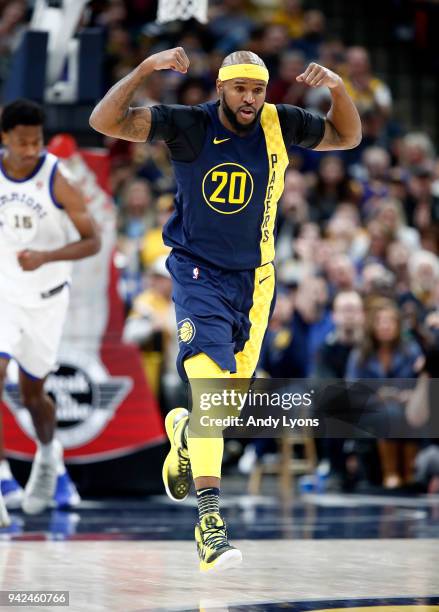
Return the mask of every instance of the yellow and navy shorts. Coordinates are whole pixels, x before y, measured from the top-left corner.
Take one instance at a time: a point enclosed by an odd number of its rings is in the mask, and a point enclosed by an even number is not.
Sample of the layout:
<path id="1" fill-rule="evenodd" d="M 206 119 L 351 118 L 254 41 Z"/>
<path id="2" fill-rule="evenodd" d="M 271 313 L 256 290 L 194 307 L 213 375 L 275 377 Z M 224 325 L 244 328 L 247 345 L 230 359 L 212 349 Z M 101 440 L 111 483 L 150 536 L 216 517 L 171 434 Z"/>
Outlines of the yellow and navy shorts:
<path id="1" fill-rule="evenodd" d="M 183 380 L 187 380 L 183 364 L 184 360 L 203 352 L 217 363 L 222 370 L 226 370 L 240 378 L 252 378 L 257 365 L 263 339 L 275 302 L 275 273 L 273 263 L 268 263 L 253 270 L 237 271 L 230 271 L 195 262 L 191 257 L 178 251 L 172 251 L 167 261 L 167 266 L 173 281 L 173 300 L 175 305 L 179 351 L 177 362 L 177 369 Z"/>

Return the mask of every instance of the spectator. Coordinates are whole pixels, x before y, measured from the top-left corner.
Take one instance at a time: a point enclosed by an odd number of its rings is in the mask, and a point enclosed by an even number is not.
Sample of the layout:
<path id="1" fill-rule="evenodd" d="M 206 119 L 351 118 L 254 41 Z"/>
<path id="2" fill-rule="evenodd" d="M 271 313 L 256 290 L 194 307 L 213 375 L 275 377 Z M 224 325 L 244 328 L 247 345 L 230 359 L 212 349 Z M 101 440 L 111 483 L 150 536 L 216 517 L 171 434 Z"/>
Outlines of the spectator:
<path id="1" fill-rule="evenodd" d="M 26 9 L 26 3 L 22 0 L 14 0 L 6 5 L 1 12 L 0 23 L 0 87 L 1 89 L 8 76 L 10 68 L 11 55 L 18 46 L 25 29 Z"/>
<path id="2" fill-rule="evenodd" d="M 341 253 L 332 257 L 328 263 L 327 268 L 329 287 L 329 293 L 331 298 L 339 294 L 339 292 L 351 291 L 355 289 L 356 279 L 355 267 L 349 256 L 343 253 Z"/>
<path id="3" fill-rule="evenodd" d="M 319 222 L 328 220 L 334 212 L 337 205 L 341 202 L 355 202 L 358 200 L 359 192 L 358 184 L 354 181 L 350 180 L 346 172 L 342 159 L 336 155 L 326 155 L 320 162 L 316 183 L 309 195 L 309 199 L 311 206 L 311 218 Z"/>
<path id="4" fill-rule="evenodd" d="M 432 171 L 424 166 L 412 168 L 408 184 L 408 194 L 404 204 L 405 210 L 409 224 L 415 226 L 421 234 L 421 240 L 426 233 L 431 229 L 435 230 L 436 241 L 434 244 L 433 250 L 437 253 L 437 247 L 439 235 L 439 194 L 434 189 L 434 175 Z"/>
<path id="5" fill-rule="evenodd" d="M 345 84 L 351 96 L 361 113 L 373 110 L 379 110 L 384 116 L 388 116 L 392 109 L 392 98 L 390 90 L 386 84 L 372 74 L 368 51 L 362 47 L 356 46 L 348 49 L 346 56 L 346 73 Z"/>
<path id="6" fill-rule="evenodd" d="M 301 37 L 293 42 L 293 48 L 302 51 L 305 55 L 308 61 L 315 61 L 319 56 L 320 47 L 324 41 L 326 36 L 326 21 L 323 12 L 319 10 L 307 10 L 304 15 L 304 31 L 302 37 Z"/>
<path id="7" fill-rule="evenodd" d="M 294 39 L 298 39 L 302 37 L 304 33 L 304 15 L 302 7 L 302 0 L 282 0 L 280 4 L 280 8 L 276 11 L 271 20 L 271 23 L 286 26 L 289 36 Z"/>
<path id="8" fill-rule="evenodd" d="M 129 184 L 125 192 L 121 207 L 120 224 L 119 230 L 122 236 L 128 239 L 138 239 L 142 238 L 146 231 L 153 224 L 152 197 L 151 190 L 147 181 L 141 179 L 137 179 Z"/>
<path id="9" fill-rule="evenodd" d="M 388 182 L 391 159 L 389 154 L 384 148 L 377 146 L 370 146 L 363 151 L 362 158 L 362 162 L 357 170 L 358 179 L 362 182 L 362 194 L 361 198 L 362 206 L 366 208 L 366 215 L 369 211 L 368 202 L 372 199 L 386 197 L 389 193 L 389 184 Z"/>
<path id="10" fill-rule="evenodd" d="M 392 298 L 394 294 L 395 284 L 395 280 L 392 273 L 383 265 L 380 263 L 371 262 L 364 266 L 361 276 L 361 292 L 367 303 L 371 302 L 378 296 Z"/>
<path id="11" fill-rule="evenodd" d="M 280 292 L 263 344 L 260 361 L 258 368 L 273 378 L 305 378 L 308 370 L 305 347 L 307 340 L 307 331 L 298 323 L 298 319 L 294 315 L 294 300 L 286 292 Z"/>
<path id="12" fill-rule="evenodd" d="M 155 225 L 145 233 L 141 247 L 141 260 L 145 269 L 152 265 L 159 257 L 169 254 L 170 248 L 164 245 L 162 235 L 163 227 L 170 217 L 174 209 L 174 198 L 172 194 L 164 194 L 158 198 L 156 203 L 157 221 Z"/>
<path id="13" fill-rule="evenodd" d="M 359 263 L 360 270 L 370 263 L 378 263 L 385 265 L 386 262 L 387 250 L 390 244 L 395 238 L 395 236 L 391 229 L 382 225 L 377 220 L 373 219 L 367 225 L 368 234 L 364 246 L 364 253 L 361 257 Z"/>
<path id="14" fill-rule="evenodd" d="M 410 329 L 414 329 L 418 326 L 419 322 L 424 320 L 428 313 L 437 308 L 438 289 L 439 281 L 439 260 L 434 254 L 428 251 L 421 250 L 412 254 L 408 261 L 408 267 L 410 287 L 409 291 L 400 295 L 400 305 L 406 316 L 413 311 L 415 315 L 415 320 Z"/>
<path id="15" fill-rule="evenodd" d="M 351 290 L 341 290 L 334 299 L 332 317 L 336 329 L 329 333 L 317 355 L 315 373 L 320 378 L 329 378 L 344 379 L 348 359 L 353 347 L 357 347 L 362 339 L 365 317 L 361 296 L 358 292 Z"/>
<path id="16" fill-rule="evenodd" d="M 337 294 L 333 303 L 332 317 L 336 328 L 328 334 L 321 348 L 317 353 L 314 374 L 319 379 L 332 379 L 336 381 L 343 381 L 349 356 L 353 348 L 357 347 L 362 339 L 364 324 L 364 311 L 361 297 L 357 292 L 347 290 Z M 342 438 L 319 440 L 320 459 L 329 461 L 332 486 L 341 487 L 345 490 L 351 490 L 357 483 L 361 471 L 358 458 L 353 446 Z M 332 384 L 332 392 L 337 400 L 337 392 L 345 398 L 345 385 Z"/>
<path id="17" fill-rule="evenodd" d="M 307 329 L 308 337 L 308 356 L 307 373 L 309 374 L 313 369 L 315 357 L 323 344 L 328 333 L 333 330 L 334 326 L 331 313 L 328 304 L 329 298 L 327 285 L 324 278 L 315 276 L 307 276 L 300 283 L 297 294 L 296 303 L 297 315 L 304 329 Z"/>
<path id="18" fill-rule="evenodd" d="M 169 273 L 166 268 L 166 256 L 161 256 L 153 263 L 146 275 L 146 287 L 135 299 L 130 313 L 126 321 L 123 333 L 123 341 L 136 344 L 141 348 L 146 377 L 156 397 L 161 400 L 162 409 L 165 405 L 169 409 L 175 406 L 169 402 L 165 399 L 174 397 L 180 387 L 175 365 L 178 349 L 175 331 L 175 318 L 171 300 L 172 286 Z"/>
<path id="19" fill-rule="evenodd" d="M 284 191 L 279 206 L 278 232 L 276 254 L 277 261 L 281 262 L 292 257 L 293 253 L 293 237 L 301 225 L 309 219 L 309 209 L 306 197 L 307 188 L 305 179 L 302 174 L 290 167 L 287 170 L 285 176 Z"/>
<path id="20" fill-rule="evenodd" d="M 400 241 L 394 241 L 389 246 L 387 253 L 387 263 L 390 270 L 394 275 L 395 279 L 395 294 L 398 298 L 409 291 L 409 284 L 408 263 L 411 251 L 409 246 L 405 243 Z"/>
<path id="21" fill-rule="evenodd" d="M 402 338 L 402 323 L 399 311 L 395 303 L 390 300 L 381 299 L 368 311 L 364 338 L 361 347 L 352 352 L 348 361 L 346 375 L 349 379 L 362 379 L 373 378 L 386 380 L 386 384 L 389 379 L 415 378 L 423 367 L 424 359 L 419 345 L 412 340 L 408 341 Z M 399 442 L 388 440 L 380 440 L 378 445 L 380 453 L 383 476 L 383 483 L 386 488 L 394 488 L 410 480 L 416 447 L 405 442 Z M 393 398 L 386 403 L 390 408 L 390 414 L 392 419 L 404 418 L 400 403 Z"/>
<path id="22" fill-rule="evenodd" d="M 140 247 L 144 234 L 153 224 L 152 197 L 148 182 L 138 179 L 132 182 L 126 187 L 121 207 L 119 223 L 119 238 L 118 243 L 119 255 L 118 262 L 121 269 L 121 276 L 119 289 L 127 311 L 131 308 L 132 300 L 141 291 L 142 279 L 142 269 L 140 257 Z"/>
<path id="23" fill-rule="evenodd" d="M 278 77 L 272 80 L 268 88 L 268 97 L 274 103 L 283 103 L 304 106 L 304 98 L 307 88 L 304 84 L 296 81 L 296 77 L 300 75 L 306 68 L 304 54 L 300 51 L 289 51 L 282 54 L 280 62 Z"/>
<path id="24" fill-rule="evenodd" d="M 224 56 L 232 52 L 237 49 L 242 48 L 249 37 L 251 31 L 255 24 L 248 14 L 245 0 L 222 0 L 221 4 L 217 6 L 216 12 L 209 21 L 208 28 L 213 40 L 217 41 L 217 49 L 220 49 Z"/>
<path id="25" fill-rule="evenodd" d="M 289 42 L 288 31 L 286 27 L 281 25 L 269 24 L 264 28 L 261 43 L 261 58 L 263 59 L 270 74 L 270 78 L 273 79 L 277 77 L 279 73 L 279 59 L 289 46 Z"/>
<path id="26" fill-rule="evenodd" d="M 391 233 L 394 238 L 406 245 L 410 250 L 414 251 L 420 248 L 419 232 L 414 228 L 408 226 L 405 220 L 403 209 L 400 201 L 390 198 L 376 200 L 375 205 L 375 211 L 374 218 Z"/>
<path id="27" fill-rule="evenodd" d="M 432 171 L 435 154 L 434 146 L 429 136 L 422 132 L 410 132 L 403 138 L 400 156 L 400 160 L 403 167 L 410 171 L 421 168 Z"/>

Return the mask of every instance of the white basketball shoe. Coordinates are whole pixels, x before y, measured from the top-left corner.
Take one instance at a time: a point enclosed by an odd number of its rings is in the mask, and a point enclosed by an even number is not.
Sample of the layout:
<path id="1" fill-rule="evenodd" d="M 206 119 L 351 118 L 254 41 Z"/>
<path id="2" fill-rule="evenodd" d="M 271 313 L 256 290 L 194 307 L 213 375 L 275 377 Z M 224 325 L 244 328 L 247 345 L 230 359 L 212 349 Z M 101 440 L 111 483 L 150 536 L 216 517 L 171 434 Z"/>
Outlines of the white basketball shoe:
<path id="1" fill-rule="evenodd" d="M 23 511 L 27 514 L 37 514 L 42 512 L 46 509 L 52 507 L 54 503 L 54 497 L 57 481 L 57 467 L 62 459 L 63 451 L 62 447 L 59 441 L 54 438 L 50 456 L 44 457 L 40 449 L 38 449 L 33 462 L 30 476 L 25 488 L 22 506 Z"/>
<path id="2" fill-rule="evenodd" d="M 10 521 L 6 506 L 4 502 L 3 497 L 0 489 L 0 528 L 8 527 L 10 525 Z"/>

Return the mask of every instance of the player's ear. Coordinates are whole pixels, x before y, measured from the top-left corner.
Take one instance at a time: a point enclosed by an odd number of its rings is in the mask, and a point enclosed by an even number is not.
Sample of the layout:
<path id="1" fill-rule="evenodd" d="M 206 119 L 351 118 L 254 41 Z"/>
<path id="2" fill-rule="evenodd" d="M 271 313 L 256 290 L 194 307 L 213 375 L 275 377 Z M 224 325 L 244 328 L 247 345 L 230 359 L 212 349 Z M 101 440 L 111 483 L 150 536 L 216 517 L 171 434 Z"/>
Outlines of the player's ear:
<path id="1" fill-rule="evenodd" d="M 219 79 L 217 79 L 216 82 L 216 89 L 219 96 L 223 90 L 223 84 L 221 80 Z"/>

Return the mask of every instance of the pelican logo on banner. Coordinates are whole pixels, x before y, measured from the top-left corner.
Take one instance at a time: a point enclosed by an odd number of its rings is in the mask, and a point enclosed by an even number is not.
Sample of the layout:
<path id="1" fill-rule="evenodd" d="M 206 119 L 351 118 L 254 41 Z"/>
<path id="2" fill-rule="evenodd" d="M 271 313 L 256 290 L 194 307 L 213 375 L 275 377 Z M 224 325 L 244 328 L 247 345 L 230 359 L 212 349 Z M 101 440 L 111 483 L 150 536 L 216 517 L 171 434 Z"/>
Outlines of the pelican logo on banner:
<path id="1" fill-rule="evenodd" d="M 102 365 L 98 376 L 94 369 L 80 364 L 62 362 L 58 370 L 49 376 L 45 385 L 45 390 L 51 395 L 55 402 L 57 410 L 57 435 L 66 450 L 84 445 L 96 438 L 114 415 L 118 407 L 126 397 L 132 388 L 132 380 L 128 377 L 113 377 L 107 374 L 102 378 Z M 17 384 L 8 384 L 6 388 L 6 400 L 18 422 L 27 435 L 34 437 L 34 431 L 29 412 L 20 403 L 19 391 Z"/>

